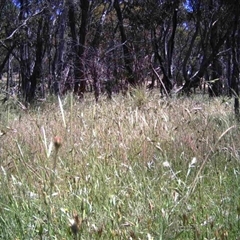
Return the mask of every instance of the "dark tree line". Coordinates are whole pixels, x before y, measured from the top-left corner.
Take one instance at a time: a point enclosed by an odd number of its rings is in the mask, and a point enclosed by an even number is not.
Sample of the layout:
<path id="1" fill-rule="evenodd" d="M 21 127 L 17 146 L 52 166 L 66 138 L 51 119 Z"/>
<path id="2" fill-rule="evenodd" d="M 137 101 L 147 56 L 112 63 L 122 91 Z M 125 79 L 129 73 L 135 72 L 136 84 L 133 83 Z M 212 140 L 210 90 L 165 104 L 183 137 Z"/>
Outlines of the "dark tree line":
<path id="1" fill-rule="evenodd" d="M 235 98 L 235 112 L 239 116 L 239 71 L 240 49 L 240 23 L 239 18 L 240 4 L 239 0 L 148 0 L 144 1 L 140 0 L 123 1 L 115 0 L 104 1 L 96 0 L 14 0 L 10 1 L 2 0 L 0 4 L 0 75 L 7 76 L 7 81 L 2 76 L 1 86 L 5 93 L 9 94 L 12 87 L 17 88 L 17 94 L 27 102 L 31 103 L 37 98 L 44 98 L 46 93 L 55 94 L 63 94 L 68 91 L 72 91 L 78 96 L 82 98 L 87 91 L 93 91 L 97 101 L 101 93 L 106 93 L 111 99 L 112 93 L 126 91 L 129 86 L 145 85 L 151 88 L 158 86 L 163 94 L 169 96 L 174 89 L 178 89 L 178 94 L 190 94 L 194 89 L 199 88 L 213 97 L 225 94 Z M 13 81 L 13 74 L 18 76 Z"/>

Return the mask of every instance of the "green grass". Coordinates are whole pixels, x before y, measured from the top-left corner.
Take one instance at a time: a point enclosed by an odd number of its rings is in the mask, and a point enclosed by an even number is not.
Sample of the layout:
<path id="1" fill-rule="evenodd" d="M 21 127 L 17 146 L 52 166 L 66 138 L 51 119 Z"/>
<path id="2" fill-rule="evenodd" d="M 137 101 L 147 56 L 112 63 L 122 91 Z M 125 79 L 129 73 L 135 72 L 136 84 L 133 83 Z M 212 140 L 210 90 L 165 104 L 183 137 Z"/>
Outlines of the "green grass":
<path id="1" fill-rule="evenodd" d="M 138 89 L 126 97 L 116 96 L 111 102 L 102 97 L 97 105 L 90 96 L 79 102 L 70 95 L 60 99 L 53 99 L 25 111 L 15 103 L 1 106 L 0 128 L 1 132 L 0 139 L 0 239 L 210 239 L 239 239 L 240 225 L 240 179 L 239 156 L 240 152 L 239 127 L 233 117 L 232 104 L 217 98 L 210 101 L 207 97 L 160 99 L 158 94 Z M 56 144 L 54 136 L 59 136 L 60 143 Z"/>

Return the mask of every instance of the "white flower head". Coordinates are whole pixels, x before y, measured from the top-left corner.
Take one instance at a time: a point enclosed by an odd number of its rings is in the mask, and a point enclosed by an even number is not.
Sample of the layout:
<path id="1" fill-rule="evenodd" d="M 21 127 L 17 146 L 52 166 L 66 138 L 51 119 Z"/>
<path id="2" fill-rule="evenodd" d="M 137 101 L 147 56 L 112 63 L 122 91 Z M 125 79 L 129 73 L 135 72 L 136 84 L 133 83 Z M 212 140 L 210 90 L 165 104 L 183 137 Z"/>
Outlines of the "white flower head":
<path id="1" fill-rule="evenodd" d="M 163 164 L 164 167 L 166 167 L 170 168 L 170 163 L 168 161 L 164 161 Z"/>

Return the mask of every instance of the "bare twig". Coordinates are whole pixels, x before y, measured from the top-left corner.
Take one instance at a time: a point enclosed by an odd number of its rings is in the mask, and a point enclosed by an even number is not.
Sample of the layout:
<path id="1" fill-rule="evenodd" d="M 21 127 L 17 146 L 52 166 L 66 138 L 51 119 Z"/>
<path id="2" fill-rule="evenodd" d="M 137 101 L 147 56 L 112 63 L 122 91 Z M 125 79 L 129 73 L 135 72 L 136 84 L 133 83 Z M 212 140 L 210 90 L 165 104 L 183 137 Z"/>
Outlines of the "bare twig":
<path id="1" fill-rule="evenodd" d="M 169 96 L 169 94 L 165 86 L 165 85 L 157 72 L 151 64 L 151 67 L 154 73 L 157 77 L 163 87 L 165 92 L 167 96 L 168 98 Z"/>
<path id="2" fill-rule="evenodd" d="M 42 13 L 45 9 L 45 6 L 42 10 L 34 14 L 23 21 L 23 23 L 22 23 L 8 36 L 5 40 L 5 41 L 7 40 L 11 40 L 14 36 L 22 27 L 26 26 L 28 21 L 34 17 Z"/>

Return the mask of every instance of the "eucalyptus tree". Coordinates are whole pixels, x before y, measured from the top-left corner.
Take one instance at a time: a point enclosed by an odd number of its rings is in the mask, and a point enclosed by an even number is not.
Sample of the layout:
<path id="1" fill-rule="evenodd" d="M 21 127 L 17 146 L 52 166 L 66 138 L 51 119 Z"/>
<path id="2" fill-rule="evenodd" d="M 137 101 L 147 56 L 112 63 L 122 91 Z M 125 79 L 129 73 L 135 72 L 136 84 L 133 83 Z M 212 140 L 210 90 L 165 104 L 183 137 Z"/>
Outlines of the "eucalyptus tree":
<path id="1" fill-rule="evenodd" d="M 178 19 L 179 8 L 182 1 L 167 1 L 163 0 L 159 1 L 153 0 L 142 1 L 132 1 L 129 8 L 129 12 L 130 24 L 137 27 L 142 35 L 142 41 L 144 41 L 145 45 L 149 50 L 144 49 L 134 48 L 139 50 L 139 52 L 146 51 L 150 63 L 152 55 L 156 62 L 157 61 L 161 71 L 162 79 L 155 69 L 152 69 L 156 75 L 165 91 L 168 96 L 173 86 L 174 81 L 173 72 L 174 61 L 173 60 L 175 48 L 175 43 L 176 33 L 179 17 Z"/>
<path id="2" fill-rule="evenodd" d="M 123 47 L 123 53 L 125 66 L 127 73 L 127 79 L 128 83 L 134 86 L 136 84 L 136 80 L 133 73 L 133 65 L 132 67 L 133 62 L 129 47 L 129 43 L 128 40 L 124 26 L 124 22 L 122 10 L 121 8 L 118 0 L 114 0 L 114 8 L 116 11 L 118 22 L 119 29 L 120 31 L 122 47 Z M 123 8 L 124 10 L 124 7 Z"/>
<path id="3" fill-rule="evenodd" d="M 32 102 L 35 98 L 36 90 L 38 84 L 44 86 L 45 74 L 45 68 L 42 67 L 44 62 L 48 64 L 49 59 L 46 58 L 46 53 L 48 49 L 52 46 L 52 29 L 54 17 L 53 14 L 54 5 L 52 5 L 47 1 L 40 1 L 20 0 L 19 2 L 20 12 L 19 17 L 19 21 L 26 23 L 24 27 L 20 32 L 21 42 L 19 46 L 19 54 L 21 70 L 22 90 L 27 102 Z"/>
<path id="4" fill-rule="evenodd" d="M 67 15 L 68 11 L 66 3 L 66 0 L 54 0 L 56 1 L 51 1 L 52 7 L 50 7 L 51 11 L 51 28 L 52 26 L 51 35 L 52 40 L 47 50 L 48 66 L 48 86 L 51 93 L 59 94 L 63 91 L 64 85 L 68 83 L 66 83 L 69 75 L 69 71 L 71 66 L 70 61 L 68 54 L 70 50 L 68 47 L 68 43 L 69 39 L 68 34 L 68 28 Z"/>
<path id="5" fill-rule="evenodd" d="M 71 0 L 67 0 L 68 10 L 68 19 L 69 25 L 72 41 L 72 54 L 74 54 L 74 58 L 73 62 L 74 66 L 74 93 L 81 98 L 86 90 L 86 79 L 84 73 L 84 64 L 83 55 L 84 57 L 86 39 L 88 23 L 89 15 L 89 9 L 90 1 L 86 0 L 75 1 Z M 80 19 L 80 21 L 77 20 Z"/>
<path id="6" fill-rule="evenodd" d="M 235 114 L 239 122 L 240 118 L 240 112 L 239 107 L 240 109 L 239 102 L 239 90 L 240 64 L 240 28 L 239 19 L 240 21 L 239 15 L 240 5 L 239 1 L 236 0 L 232 3 L 233 7 L 233 28 L 230 36 L 231 46 L 231 56 L 230 63 L 232 63 L 232 70 L 230 66 L 227 67 L 230 69 L 230 76 L 229 74 L 230 82 L 229 80 L 230 85 L 229 86 L 234 96 L 234 108 Z"/>
<path id="7" fill-rule="evenodd" d="M 9 1 L 4 0 L 0 2 L 0 49 L 1 53 L 0 60 L 0 79 L 1 77 L 3 72 L 6 68 L 7 62 L 9 62 L 10 57 L 13 53 L 13 51 L 17 45 L 18 39 L 14 37 L 11 35 L 15 27 L 18 23 L 18 21 L 15 16 L 17 15 L 17 7 L 10 1 Z M 8 90 L 8 83 L 7 85 L 7 92 Z"/>
<path id="8" fill-rule="evenodd" d="M 104 48 L 107 48 L 107 43 L 103 44 L 105 39 L 106 43 L 111 39 L 104 38 L 104 33 L 106 36 L 106 31 L 104 31 L 105 22 L 109 14 L 113 10 L 112 3 L 108 2 L 100 1 L 95 1 L 91 3 L 90 12 L 90 21 L 89 26 L 92 30 L 92 34 L 89 36 L 87 53 L 86 56 L 86 63 L 90 73 L 93 83 L 94 94 L 97 102 L 102 88 L 103 88 L 103 84 L 109 82 L 109 78 L 104 82 L 103 78 L 108 78 L 106 69 L 108 69 L 109 62 L 108 64 L 105 59 L 106 51 Z"/>
<path id="9" fill-rule="evenodd" d="M 221 68 L 220 57 L 225 53 L 224 49 L 224 45 L 229 35 L 231 34 L 234 21 L 233 15 L 234 11 L 234 4 L 229 4 L 225 1 L 197 0 L 189 0 L 187 3 L 187 9 L 188 13 L 191 17 L 191 21 L 195 26 L 194 34 L 192 36 L 186 56 L 183 63 L 183 74 L 185 82 L 183 90 L 187 92 L 193 87 L 200 84 L 201 78 L 206 75 L 211 79 L 208 83 L 210 92 L 210 96 L 217 96 L 221 94 L 222 84 L 220 80 L 221 74 Z M 195 58 L 198 63 L 198 69 L 194 72 L 189 71 L 190 75 L 187 73 L 190 63 L 194 48 L 200 49 L 199 54 Z"/>

